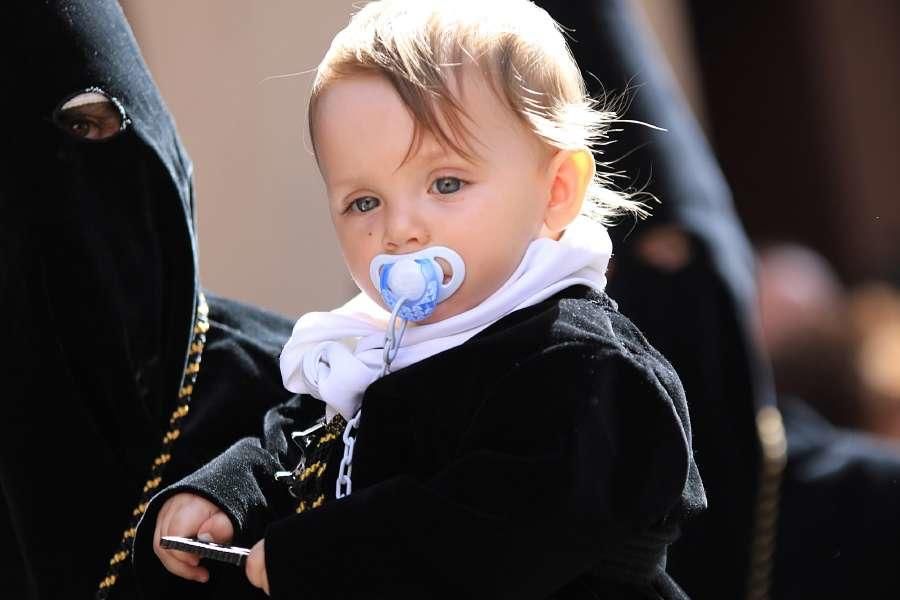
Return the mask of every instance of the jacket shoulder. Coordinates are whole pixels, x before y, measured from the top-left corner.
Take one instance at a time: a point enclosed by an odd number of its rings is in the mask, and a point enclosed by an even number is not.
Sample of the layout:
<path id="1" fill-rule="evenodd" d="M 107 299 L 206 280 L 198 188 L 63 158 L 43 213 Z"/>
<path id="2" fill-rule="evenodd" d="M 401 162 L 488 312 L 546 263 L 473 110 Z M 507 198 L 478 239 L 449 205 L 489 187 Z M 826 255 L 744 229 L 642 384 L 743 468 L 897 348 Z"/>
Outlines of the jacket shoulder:
<path id="1" fill-rule="evenodd" d="M 620 354 L 627 359 L 655 372 L 674 385 L 676 394 L 684 396 L 677 375 L 668 360 L 650 344 L 634 323 L 619 311 L 616 302 L 604 292 L 599 292 L 580 285 L 567 289 L 537 305 L 521 311 L 518 322 L 512 322 L 506 327 L 500 321 L 498 329 L 516 333 L 516 337 L 533 340 L 541 348 L 574 344 L 588 345 L 599 354 Z"/>

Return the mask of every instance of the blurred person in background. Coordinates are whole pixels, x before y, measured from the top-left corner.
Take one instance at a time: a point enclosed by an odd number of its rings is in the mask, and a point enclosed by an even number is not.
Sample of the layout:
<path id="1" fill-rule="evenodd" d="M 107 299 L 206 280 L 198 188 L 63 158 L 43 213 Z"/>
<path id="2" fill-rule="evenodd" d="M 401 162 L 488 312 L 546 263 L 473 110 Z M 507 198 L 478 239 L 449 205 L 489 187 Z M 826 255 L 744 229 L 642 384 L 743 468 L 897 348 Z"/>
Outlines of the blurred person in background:
<path id="1" fill-rule="evenodd" d="M 759 287 L 762 340 L 773 365 L 777 392 L 781 402 L 804 402 L 835 426 L 846 429 L 857 429 L 889 438 L 900 438 L 900 294 L 888 283 L 868 283 L 847 290 L 826 259 L 811 249 L 802 245 L 784 243 L 763 247 L 759 252 Z"/>
<path id="2" fill-rule="evenodd" d="M 828 262 L 810 249 L 793 243 L 768 246 L 759 252 L 759 278 L 762 339 L 771 356 L 788 438 L 787 463 L 782 485 L 774 570 L 774 598 L 812 598 L 881 597 L 900 587 L 900 578 L 895 567 L 900 553 L 900 445 L 888 443 L 886 439 L 854 431 L 849 428 L 870 426 L 884 416 L 885 401 L 873 401 L 873 390 L 891 390 L 896 381 L 896 367 L 897 329 L 900 319 L 892 315 L 898 310 L 897 297 L 885 288 L 874 288 L 849 297 Z M 890 421 L 874 426 L 883 430 L 892 426 Z M 898 409 L 894 395 L 893 414 Z"/>
<path id="3" fill-rule="evenodd" d="M 796 244 L 779 244 L 760 249 L 758 275 L 762 341 L 773 366 L 775 384 L 779 398 L 800 398 L 836 426 L 853 428 L 861 426 L 861 382 L 856 368 L 857 342 L 845 290 L 833 269 L 823 257 L 809 248 Z"/>
<path id="4" fill-rule="evenodd" d="M 853 289 L 849 294 L 848 305 L 857 345 L 856 364 L 861 387 L 861 403 L 858 420 L 860 428 L 882 436 L 900 440 L 900 293 L 897 288 L 885 283 L 870 283 Z"/>

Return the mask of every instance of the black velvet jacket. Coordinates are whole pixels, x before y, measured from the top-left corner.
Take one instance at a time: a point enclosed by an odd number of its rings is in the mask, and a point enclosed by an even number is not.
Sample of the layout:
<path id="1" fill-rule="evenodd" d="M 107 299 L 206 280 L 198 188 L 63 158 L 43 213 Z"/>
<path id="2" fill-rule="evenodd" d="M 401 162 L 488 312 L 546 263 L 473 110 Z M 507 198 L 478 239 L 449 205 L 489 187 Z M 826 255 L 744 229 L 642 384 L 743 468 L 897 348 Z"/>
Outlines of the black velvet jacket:
<path id="1" fill-rule="evenodd" d="M 538 305 L 510 314 L 463 344 L 382 378 L 367 388 L 353 463 L 353 494 L 334 501 L 334 481 L 342 450 L 338 443 L 327 458 L 324 506 L 293 515 L 297 503 L 273 477 L 276 470 L 293 468 L 298 458 L 289 433 L 306 427 L 323 412 L 321 402 L 302 396 L 268 413 L 262 439 L 245 438 L 207 466 L 156 497 L 140 525 L 134 551 L 138 577 L 147 597 L 161 597 L 168 580 L 151 548 L 156 513 L 169 495 L 186 490 L 209 498 L 224 508 L 236 527 L 236 543 L 249 545 L 265 536 L 267 569 L 273 598 L 657 598 L 685 598 L 664 571 L 666 546 L 677 537 L 681 519 L 705 506 L 704 491 L 692 457 L 690 427 L 681 384 L 671 366 L 617 310 L 609 297 L 576 286 Z M 219 597 L 254 596 L 247 583 L 245 593 L 230 585 Z"/>

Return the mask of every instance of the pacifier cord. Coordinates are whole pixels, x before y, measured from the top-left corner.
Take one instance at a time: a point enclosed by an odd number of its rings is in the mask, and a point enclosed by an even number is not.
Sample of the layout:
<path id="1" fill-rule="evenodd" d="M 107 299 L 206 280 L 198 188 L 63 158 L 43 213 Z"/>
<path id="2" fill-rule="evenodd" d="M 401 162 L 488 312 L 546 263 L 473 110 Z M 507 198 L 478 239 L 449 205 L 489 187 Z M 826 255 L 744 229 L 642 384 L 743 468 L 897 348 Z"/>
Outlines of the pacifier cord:
<path id="1" fill-rule="evenodd" d="M 397 354 L 408 324 L 408 320 L 399 317 L 399 313 L 404 303 L 409 299 L 405 297 L 401 297 L 396 303 L 389 319 L 385 339 L 383 358 L 383 365 L 379 378 L 387 375 L 390 371 L 390 366 Z M 398 319 L 402 322 L 400 328 L 399 337 L 397 334 L 397 323 Z"/>
<path id="2" fill-rule="evenodd" d="M 361 417 L 362 408 L 360 407 L 352 418 L 348 420 L 342 435 L 344 450 L 339 467 L 335 490 L 335 497 L 339 499 L 352 493 L 352 461 L 355 444 L 355 431 L 358 427 Z M 383 363 L 379 378 L 383 377 L 390 373 L 390 367 L 398 352 L 409 321 L 398 316 L 399 312 L 408 298 L 402 297 L 396 302 L 389 319 L 385 337 L 383 356 Z M 397 326 L 397 320 L 401 321 L 398 335 Z"/>

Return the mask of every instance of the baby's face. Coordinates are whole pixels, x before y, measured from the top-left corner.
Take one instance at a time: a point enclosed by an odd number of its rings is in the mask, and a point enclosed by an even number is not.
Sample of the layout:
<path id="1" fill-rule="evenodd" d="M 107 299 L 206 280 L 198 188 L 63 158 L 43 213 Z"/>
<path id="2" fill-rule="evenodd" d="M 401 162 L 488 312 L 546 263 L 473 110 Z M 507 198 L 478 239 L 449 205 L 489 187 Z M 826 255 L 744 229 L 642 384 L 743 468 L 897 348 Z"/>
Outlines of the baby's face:
<path id="1" fill-rule="evenodd" d="M 502 104 L 479 77 L 466 75 L 461 102 L 472 121 L 466 123 L 477 138 L 473 146 L 479 157 L 470 161 L 442 147 L 427 133 L 420 150 L 404 163 L 415 130 L 411 115 L 390 83 L 379 75 L 358 75 L 332 82 L 321 96 L 313 119 L 319 162 L 327 190 L 332 218 L 347 265 L 356 284 L 371 298 L 382 305 L 380 295 L 369 279 L 369 263 L 378 254 L 405 254 L 433 246 L 446 246 L 458 252 L 466 263 L 466 277 L 460 289 L 440 304 L 426 322 L 438 321 L 473 308 L 497 290 L 517 267 L 529 243 L 541 235 L 552 178 L 548 171 L 549 151 L 521 124 L 509 108 Z"/>

